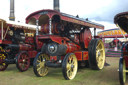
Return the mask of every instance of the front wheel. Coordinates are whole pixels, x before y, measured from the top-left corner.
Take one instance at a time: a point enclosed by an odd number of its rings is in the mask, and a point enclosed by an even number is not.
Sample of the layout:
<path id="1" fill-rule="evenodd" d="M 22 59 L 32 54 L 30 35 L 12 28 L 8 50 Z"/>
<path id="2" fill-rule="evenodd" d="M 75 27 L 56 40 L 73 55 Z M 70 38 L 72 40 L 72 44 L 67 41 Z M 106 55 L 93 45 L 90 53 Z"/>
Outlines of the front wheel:
<path id="1" fill-rule="evenodd" d="M 62 65 L 62 69 L 63 75 L 66 80 L 71 80 L 75 77 L 77 72 L 78 66 L 77 58 L 76 58 L 75 54 L 71 53 L 70 53 L 66 55 L 63 61 Z"/>
<path id="2" fill-rule="evenodd" d="M 48 67 L 44 64 L 46 64 L 46 61 L 50 60 L 49 56 L 47 54 L 43 53 L 42 54 L 41 52 L 37 54 L 34 60 L 33 65 L 33 70 L 36 76 L 40 77 L 44 76 L 48 74 Z"/>
<path id="3" fill-rule="evenodd" d="M 119 77 L 120 83 L 121 85 L 125 85 L 126 77 L 126 71 L 125 60 L 122 58 L 120 58 L 119 63 Z"/>
<path id="4" fill-rule="evenodd" d="M 16 66 L 18 69 L 18 70 L 22 72 L 27 70 L 29 68 L 30 64 L 30 59 L 27 53 L 28 52 L 23 52 L 25 51 L 21 52 L 16 56 Z"/>

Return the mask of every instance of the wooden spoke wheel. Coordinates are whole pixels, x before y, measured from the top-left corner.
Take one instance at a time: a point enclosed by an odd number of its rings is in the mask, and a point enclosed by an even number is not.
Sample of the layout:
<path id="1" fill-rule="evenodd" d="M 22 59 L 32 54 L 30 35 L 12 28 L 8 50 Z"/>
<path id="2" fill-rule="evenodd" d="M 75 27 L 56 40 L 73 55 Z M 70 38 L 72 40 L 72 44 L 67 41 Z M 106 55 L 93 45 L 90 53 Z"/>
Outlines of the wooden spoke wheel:
<path id="1" fill-rule="evenodd" d="M 77 72 L 78 66 L 77 58 L 76 58 L 75 54 L 71 53 L 70 53 L 66 55 L 63 61 L 62 65 L 62 69 L 63 75 L 66 80 L 70 80 L 74 78 L 75 77 Z"/>
<path id="2" fill-rule="evenodd" d="M 20 52 L 16 57 L 16 66 L 18 69 L 18 70 L 22 72 L 27 70 L 29 68 L 30 64 L 30 59 L 27 53 L 28 52 Z"/>
<path id="3" fill-rule="evenodd" d="M 4 61 L 7 57 L 7 54 L 3 52 L 0 52 L 0 71 L 4 71 L 8 66 L 9 65 L 4 62 Z"/>
<path id="4" fill-rule="evenodd" d="M 36 75 L 36 76 L 40 77 L 44 76 L 48 74 L 48 67 L 45 65 L 46 61 L 50 60 L 49 56 L 46 54 L 42 53 L 38 53 L 35 58 L 33 64 L 33 68 L 34 72 Z"/>
<path id="5" fill-rule="evenodd" d="M 126 79 L 126 71 L 125 60 L 122 58 L 120 58 L 119 63 L 119 77 L 120 83 L 121 85 L 125 85 Z"/>
<path id="6" fill-rule="evenodd" d="M 88 53 L 89 51 L 89 64 L 90 68 L 97 70 L 103 69 L 105 62 L 105 52 L 104 45 L 102 41 L 103 40 L 97 39 L 92 39 L 89 44 Z"/>

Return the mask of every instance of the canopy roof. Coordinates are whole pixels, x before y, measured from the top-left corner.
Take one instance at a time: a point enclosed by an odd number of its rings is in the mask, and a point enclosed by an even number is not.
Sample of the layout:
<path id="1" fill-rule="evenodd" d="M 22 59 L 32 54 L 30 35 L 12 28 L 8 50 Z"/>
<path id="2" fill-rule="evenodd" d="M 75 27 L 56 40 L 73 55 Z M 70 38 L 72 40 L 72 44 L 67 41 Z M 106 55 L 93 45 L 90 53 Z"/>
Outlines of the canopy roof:
<path id="1" fill-rule="evenodd" d="M 42 15 L 46 15 L 50 18 L 51 18 L 55 15 L 59 15 L 59 16 L 61 20 L 73 23 L 78 24 L 83 26 L 87 26 L 91 28 L 95 28 L 104 29 L 104 26 L 100 24 L 95 23 L 85 19 L 79 18 L 78 17 L 63 13 L 61 13 L 57 11 L 48 9 L 49 10 L 40 10 L 30 14 L 31 15 L 28 15 L 26 19 L 26 23 L 30 23 L 28 22 L 32 19 L 36 20 L 40 20 L 39 19 Z"/>
<path id="2" fill-rule="evenodd" d="M 119 38 L 123 37 L 124 34 L 126 37 L 128 36 L 127 33 L 122 30 L 119 30 L 119 28 L 115 28 L 115 29 L 106 30 L 98 32 L 98 36 L 106 38 L 117 38 L 115 37 Z"/>
<path id="3" fill-rule="evenodd" d="M 8 21 L 1 19 L 0 20 L 0 28 L 2 28 L 2 24 L 4 29 L 5 29 L 9 26 L 10 27 L 19 28 L 17 29 L 21 28 L 20 29 L 32 30 L 36 30 L 37 26 L 35 25 L 31 25 L 17 22 L 12 21 Z M 39 25 L 39 29 L 40 31 L 40 27 Z"/>
<path id="4" fill-rule="evenodd" d="M 114 18 L 114 23 L 117 25 L 126 32 L 128 33 L 128 12 L 125 12 L 117 14 Z"/>

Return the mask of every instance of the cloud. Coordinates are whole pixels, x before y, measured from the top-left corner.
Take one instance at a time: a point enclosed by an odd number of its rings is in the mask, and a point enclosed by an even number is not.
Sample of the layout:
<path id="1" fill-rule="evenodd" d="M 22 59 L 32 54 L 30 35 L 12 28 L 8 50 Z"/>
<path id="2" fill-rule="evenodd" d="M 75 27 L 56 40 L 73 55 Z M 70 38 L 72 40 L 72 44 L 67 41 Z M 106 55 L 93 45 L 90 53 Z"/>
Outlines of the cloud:
<path id="1" fill-rule="evenodd" d="M 92 20 L 93 19 L 100 21 L 106 21 L 112 23 L 113 23 L 114 19 L 113 21 L 115 15 L 119 13 L 127 11 L 128 7 L 127 2 L 128 4 L 128 0 L 117 0 L 119 1 L 115 0 L 111 0 L 111 3 L 110 3 L 104 7 L 102 9 L 102 7 L 96 11 L 95 10 L 95 14 L 93 13 L 89 16 Z"/>
<path id="2" fill-rule="evenodd" d="M 115 28 L 116 28 L 118 27 L 114 24 L 110 22 L 103 21 L 91 20 L 91 21 L 101 24 L 105 26 L 104 28 L 105 30 Z"/>
<path id="3" fill-rule="evenodd" d="M 2 0 L 2 2 L 0 4 L 0 18 L 5 19 L 7 20 L 9 16 L 9 9 L 11 8 L 7 7 L 10 5 L 9 0 Z"/>
<path id="4" fill-rule="evenodd" d="M 15 0 L 15 10 L 16 20 L 18 21 L 25 22 L 25 18 L 30 14 L 33 12 L 44 9 L 51 9 L 53 5 L 50 5 L 54 2 L 50 2 L 54 0 L 17 0 L 19 1 Z"/>
<path id="5" fill-rule="evenodd" d="M 75 15 L 73 16 L 79 15 L 81 19 L 82 18 L 89 18 L 89 20 L 96 20 L 94 21 L 102 24 L 106 27 L 104 28 L 107 29 L 111 28 L 116 27 L 113 22 L 114 16 L 119 13 L 125 11 L 127 11 L 128 7 L 127 2 L 128 4 L 128 0 L 60 0 L 60 11 L 68 14 Z M 53 9 L 53 0 L 15 0 L 15 13 L 16 21 L 25 22 L 25 18 L 31 13 L 39 10 L 46 9 Z M 9 14 L 10 4 L 9 0 L 3 0 L 0 4 L 0 18 L 4 18 L 4 19 L 8 20 Z"/>

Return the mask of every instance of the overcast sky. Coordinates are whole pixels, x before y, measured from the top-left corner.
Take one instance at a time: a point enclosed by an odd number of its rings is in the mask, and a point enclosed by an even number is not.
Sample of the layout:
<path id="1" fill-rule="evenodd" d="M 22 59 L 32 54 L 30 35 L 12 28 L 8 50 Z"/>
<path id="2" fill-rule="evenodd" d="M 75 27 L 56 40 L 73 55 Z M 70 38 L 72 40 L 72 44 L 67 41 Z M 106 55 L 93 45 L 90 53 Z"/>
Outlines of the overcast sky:
<path id="1" fill-rule="evenodd" d="M 118 13 L 126 11 L 128 11 L 128 0 L 60 0 L 60 11 L 68 14 L 75 15 L 73 16 L 79 15 L 80 18 L 87 18 L 92 21 L 97 22 L 104 25 L 105 27 L 105 29 L 111 29 L 116 27 L 113 22 L 114 16 Z M 47 9 L 53 9 L 53 0 L 15 0 L 15 13 L 16 21 L 25 22 L 25 18 L 31 13 L 38 10 Z M 0 7 L 0 18 L 2 18 L 8 20 L 9 14 L 10 4 L 10 0 L 1 0 Z"/>

